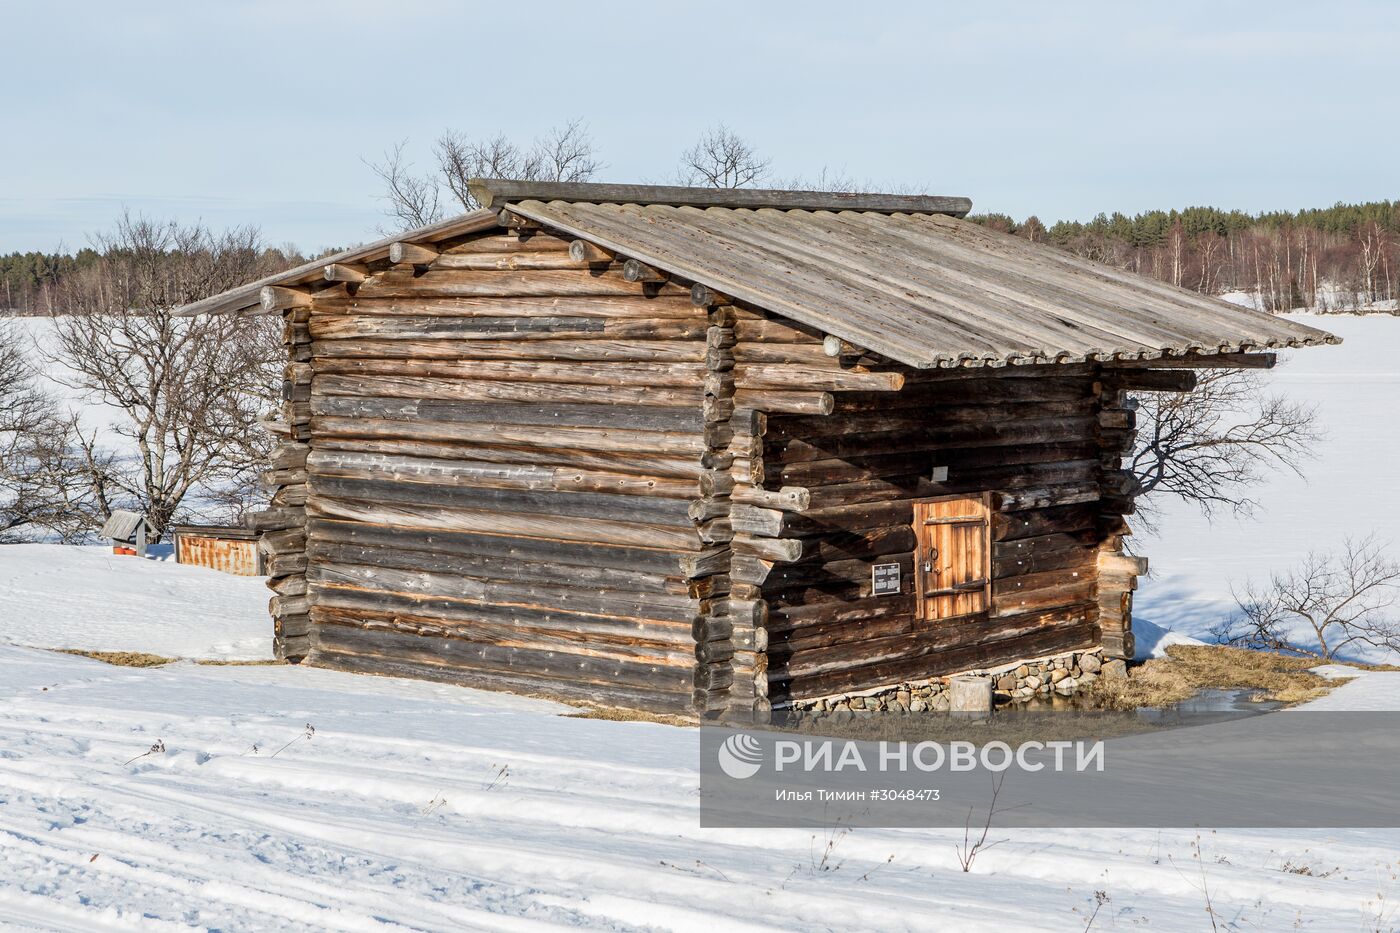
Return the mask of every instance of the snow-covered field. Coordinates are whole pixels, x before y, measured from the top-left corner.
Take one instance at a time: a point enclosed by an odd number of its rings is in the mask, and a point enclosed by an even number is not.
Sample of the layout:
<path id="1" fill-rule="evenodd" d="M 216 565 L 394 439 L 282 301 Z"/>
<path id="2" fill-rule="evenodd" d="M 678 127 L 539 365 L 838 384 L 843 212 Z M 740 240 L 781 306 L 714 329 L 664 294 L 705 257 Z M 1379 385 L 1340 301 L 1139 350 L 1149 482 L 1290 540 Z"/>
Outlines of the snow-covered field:
<path id="1" fill-rule="evenodd" d="M 1253 518 L 1239 519 L 1225 513 L 1207 521 L 1192 505 L 1165 503 L 1158 518 L 1159 534 L 1139 536 L 1135 546 L 1150 557 L 1151 575 L 1139 582 L 1134 616 L 1170 630 L 1205 637 L 1213 624 L 1237 609 L 1231 590 L 1251 576 L 1263 583 L 1271 570 L 1286 570 L 1311 550 L 1335 550 L 1347 536 L 1360 537 L 1373 532 L 1400 549 L 1400 433 L 1395 427 L 1400 400 L 1400 316 L 1289 315 L 1293 319 L 1331 331 L 1344 339 L 1342 345 L 1310 348 L 1290 353 L 1267 378 L 1288 397 L 1317 405 L 1319 421 L 1327 435 L 1301 477 L 1288 472 L 1274 474 L 1266 485 L 1251 493 L 1260 505 Z"/>
<path id="2" fill-rule="evenodd" d="M 539 928 L 563 925 L 605 929 L 1084 930 L 1103 891 L 1093 930 L 1198 930 L 1212 927 L 1240 930 L 1391 930 L 1400 924 L 1400 830 L 1004 830 L 965 874 L 955 858 L 962 830 L 716 830 L 698 828 L 696 732 L 686 728 L 575 718 L 569 708 L 542 701 L 418 682 L 280 666 L 206 666 L 185 662 L 158 669 L 126 669 L 18 645 L 144 650 L 186 656 L 255 656 L 266 652 L 265 589 L 251 581 L 169 563 L 108 558 L 99 550 L 38 545 L 0 548 L 0 929 L 438 930 Z M 1292 563 L 1306 551 L 1370 529 L 1400 540 L 1400 497 L 1391 496 L 1400 446 L 1389 425 L 1400 379 L 1386 354 L 1400 350 L 1400 319 L 1326 317 L 1321 323 L 1346 337 L 1346 345 L 1303 352 L 1272 376 L 1290 392 L 1317 401 L 1331 436 L 1305 483 L 1283 475 L 1261 491 L 1258 521 L 1204 523 L 1182 509 L 1161 516 L 1161 535 L 1143 542 L 1157 574 L 1140 590 L 1139 615 L 1166 627 L 1198 632 L 1229 606 L 1229 581 Z M 1400 709 L 1400 673 L 1362 674 L 1318 704 L 1331 709 Z"/>
<path id="3" fill-rule="evenodd" d="M 99 546 L 72 547 L 53 544 L 0 545 L 0 642 L 50 648 L 75 648 L 100 651 L 140 651 L 169 657 L 252 660 L 272 658 L 272 635 L 266 607 L 270 593 L 263 578 L 238 577 L 207 569 L 112 555 L 110 548 Z"/>
<path id="4" fill-rule="evenodd" d="M 560 925 L 619 930 L 1083 930 L 1099 890 L 1109 896 L 1093 929 L 1186 931 L 1208 928 L 1207 894 L 1224 929 L 1390 930 L 1400 902 L 1395 831 L 1008 830 L 963 874 L 955 857 L 961 831 L 857 829 L 829 834 L 798 830 L 707 830 L 698 828 L 693 729 L 570 718 L 568 709 L 546 702 L 423 683 L 285 667 L 176 666 L 136 671 L 39 651 L 0 646 L 0 929 L 427 930 L 534 929 Z M 1391 675 L 1374 674 L 1341 688 L 1336 696 L 1400 693 Z M 140 757 L 158 740 L 165 751 Z"/>

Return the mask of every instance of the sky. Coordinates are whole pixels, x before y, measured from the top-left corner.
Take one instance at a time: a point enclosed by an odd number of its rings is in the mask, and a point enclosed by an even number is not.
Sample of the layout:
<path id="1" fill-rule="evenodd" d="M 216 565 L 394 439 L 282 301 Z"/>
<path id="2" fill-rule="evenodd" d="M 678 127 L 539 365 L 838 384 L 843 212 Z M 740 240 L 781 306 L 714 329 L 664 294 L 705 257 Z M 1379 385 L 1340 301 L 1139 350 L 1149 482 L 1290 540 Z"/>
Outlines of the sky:
<path id="1" fill-rule="evenodd" d="M 834 171 L 879 186 L 972 197 L 975 209 L 1052 220 L 1202 204 L 1256 211 L 1400 197 L 1400 124 L 1394 113 L 1400 86 L 1400 4 L 1255 2 L 821 2 L 481 3 L 404 1 L 30 2 L 0 2 L 5 134 L 0 139 L 0 252 L 80 248 L 126 211 L 212 226 L 257 225 L 268 243 L 313 251 L 372 239 L 387 227 L 379 182 L 367 165 L 400 140 L 421 169 L 430 166 L 432 140 L 447 129 L 484 137 L 501 133 L 524 142 L 575 118 L 586 123 L 605 165 L 597 181 L 671 182 L 681 153 L 709 127 L 722 122 L 756 146 L 783 179 Z"/>

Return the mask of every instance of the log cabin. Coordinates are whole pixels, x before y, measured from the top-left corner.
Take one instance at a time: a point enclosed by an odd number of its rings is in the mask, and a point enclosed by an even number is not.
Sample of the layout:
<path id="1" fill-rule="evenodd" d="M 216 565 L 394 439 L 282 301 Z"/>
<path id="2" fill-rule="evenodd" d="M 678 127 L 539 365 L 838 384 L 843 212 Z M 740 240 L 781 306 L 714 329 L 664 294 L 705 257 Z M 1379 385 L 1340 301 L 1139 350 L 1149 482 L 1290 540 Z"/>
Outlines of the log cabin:
<path id="1" fill-rule="evenodd" d="M 288 660 L 655 711 L 744 715 L 1070 652 L 1132 657 L 1132 590 L 1145 562 L 1123 552 L 1136 484 L 1123 459 L 1135 443 L 1134 391 L 1189 392 L 1200 368 L 1272 366 L 1276 349 L 1337 342 L 1330 334 L 1014 238 L 965 220 L 967 198 L 477 180 L 470 188 L 481 209 L 290 270 L 190 305 L 181 312 L 280 315 L 287 349 L 283 407 L 267 424 L 281 439 L 265 479 L 272 503 L 256 520 L 267 556 L 277 654 Z"/>

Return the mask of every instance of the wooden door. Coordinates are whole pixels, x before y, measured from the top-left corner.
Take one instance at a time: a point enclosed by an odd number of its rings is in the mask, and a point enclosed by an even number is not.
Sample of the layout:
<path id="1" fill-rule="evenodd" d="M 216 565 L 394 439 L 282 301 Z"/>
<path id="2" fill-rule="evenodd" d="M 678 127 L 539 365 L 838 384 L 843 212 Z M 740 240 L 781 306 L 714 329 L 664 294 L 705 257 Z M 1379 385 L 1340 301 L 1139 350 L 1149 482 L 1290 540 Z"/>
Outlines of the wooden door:
<path id="1" fill-rule="evenodd" d="M 914 561 L 917 599 L 917 617 L 922 620 L 939 620 L 983 612 L 989 608 L 991 564 L 989 495 L 945 497 L 916 501 L 914 505 L 914 527 L 917 545 Z"/>

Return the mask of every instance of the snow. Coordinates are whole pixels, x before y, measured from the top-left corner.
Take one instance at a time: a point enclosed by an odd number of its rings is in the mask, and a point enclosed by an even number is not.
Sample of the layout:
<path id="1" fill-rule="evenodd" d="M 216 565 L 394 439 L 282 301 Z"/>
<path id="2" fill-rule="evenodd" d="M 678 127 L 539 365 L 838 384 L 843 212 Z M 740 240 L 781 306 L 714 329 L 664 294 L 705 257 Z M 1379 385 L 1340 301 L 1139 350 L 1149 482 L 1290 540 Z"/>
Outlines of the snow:
<path id="1" fill-rule="evenodd" d="M 1135 599 L 1135 629 L 1145 623 L 1210 641 L 1209 628 L 1238 610 L 1233 594 L 1250 577 L 1266 583 L 1270 572 L 1289 569 L 1311 550 L 1326 551 L 1339 547 L 1346 538 L 1372 534 L 1400 548 L 1400 497 L 1395 490 L 1400 474 L 1400 432 L 1391 429 L 1400 393 L 1400 317 L 1382 316 L 1289 315 L 1290 319 L 1329 330 L 1345 340 L 1340 346 L 1313 347 L 1289 353 L 1267 377 L 1275 388 L 1291 398 L 1317 405 L 1318 418 L 1327 435 L 1301 477 L 1286 471 L 1272 475 L 1265 486 L 1251 492 L 1260 505 L 1254 517 L 1242 519 L 1226 514 L 1208 520 L 1189 504 L 1165 502 L 1157 517 L 1160 534 L 1138 534 L 1133 546 L 1150 557 L 1150 576 L 1140 580 Z"/>
<path id="2" fill-rule="evenodd" d="M 1202 644 L 1201 640 L 1167 629 L 1162 628 L 1149 621 L 1135 618 L 1133 627 L 1136 645 L 1135 657 L 1140 660 L 1167 657 L 1167 647 L 1177 644 L 1194 645 Z"/>
<path id="3" fill-rule="evenodd" d="M 170 657 L 252 660 L 272 658 L 272 634 L 266 606 L 270 594 L 263 578 L 233 576 L 209 569 L 115 555 L 104 546 L 79 547 L 50 544 L 0 545 L 0 641 L 43 648 L 76 648 L 105 651 L 138 651 Z"/>
<path id="4" fill-rule="evenodd" d="M 805 830 L 714 830 L 698 828 L 693 729 L 584 719 L 550 702 L 433 684 L 284 666 L 212 667 L 186 663 L 141 671 L 11 646 L 0 649 L 0 926 L 6 929 L 529 930 L 561 925 L 613 930 L 944 929 L 1001 931 L 1083 929 L 1098 889 L 1110 897 L 1094 929 L 1200 929 L 1204 904 L 1193 830 L 1006 830 L 964 875 L 953 852 L 962 830 L 855 830 L 834 836 L 833 870 L 816 867 L 828 837 Z M 1392 831 L 1234 831 L 1200 833 L 1211 898 L 1221 917 L 1249 929 L 1353 930 L 1378 913 L 1377 892 L 1400 897 L 1391 873 L 1400 835 Z M 1280 870 L 1287 861 L 1335 874 L 1311 877 Z M 166 751 L 139 758 L 159 739 Z"/>
<path id="5" fill-rule="evenodd" d="M 263 582 L 171 563 L 111 557 L 102 549 L 17 544 L 0 551 L 0 929 L 118 930 L 528 930 L 567 926 L 616 930 L 941 929 L 1006 931 L 1084 929 L 1099 890 L 1109 896 L 1091 929 L 1201 930 L 1208 891 L 1221 929 L 1390 930 L 1400 921 L 1399 830 L 1005 830 L 965 874 L 956 861 L 962 830 L 721 830 L 699 828 L 694 729 L 580 718 L 567 706 L 507 694 L 289 666 L 209 666 L 184 661 L 158 669 L 128 669 L 24 646 L 135 650 L 192 658 L 267 657 L 269 637 Z M 1261 493 L 1257 520 L 1204 522 L 1187 509 L 1166 509 L 1158 536 L 1140 542 L 1154 567 L 1137 596 L 1138 636 L 1146 654 L 1200 633 L 1231 606 L 1230 582 L 1290 564 L 1310 548 L 1370 530 L 1400 540 L 1400 497 L 1390 495 L 1400 442 L 1387 425 L 1400 376 L 1386 357 L 1400 349 L 1400 320 L 1328 317 L 1317 322 L 1347 338 L 1343 347 L 1306 350 L 1271 375 L 1280 388 L 1317 401 L 1331 435 L 1305 481 L 1278 475 Z M 1330 664 L 1323 674 L 1353 677 L 1313 709 L 1400 709 L 1400 672 L 1362 672 Z M 830 840 L 834 857 L 822 871 L 819 854 Z"/>

